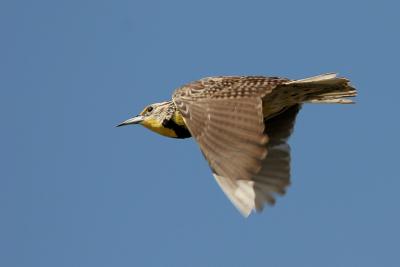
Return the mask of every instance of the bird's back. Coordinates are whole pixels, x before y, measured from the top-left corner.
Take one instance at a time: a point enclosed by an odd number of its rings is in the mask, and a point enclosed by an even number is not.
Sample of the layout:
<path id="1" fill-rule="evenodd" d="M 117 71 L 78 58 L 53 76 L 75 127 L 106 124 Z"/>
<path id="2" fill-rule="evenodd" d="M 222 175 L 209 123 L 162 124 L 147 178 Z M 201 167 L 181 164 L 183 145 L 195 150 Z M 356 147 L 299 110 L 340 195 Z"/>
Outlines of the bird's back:
<path id="1" fill-rule="evenodd" d="M 326 74 L 300 80 L 290 80 L 286 78 L 278 77 L 252 76 L 225 76 L 207 77 L 197 81 L 192 82 L 181 87 L 174 92 L 173 99 L 177 100 L 184 99 L 188 101 L 207 101 L 207 99 L 230 99 L 254 97 L 261 97 L 263 102 L 263 113 L 265 118 L 270 118 L 278 114 L 287 108 L 293 105 L 305 102 L 316 103 L 352 103 L 352 101 L 342 98 L 355 96 L 356 92 L 354 88 L 350 86 L 347 79 L 341 78 L 337 78 L 335 74 Z"/>

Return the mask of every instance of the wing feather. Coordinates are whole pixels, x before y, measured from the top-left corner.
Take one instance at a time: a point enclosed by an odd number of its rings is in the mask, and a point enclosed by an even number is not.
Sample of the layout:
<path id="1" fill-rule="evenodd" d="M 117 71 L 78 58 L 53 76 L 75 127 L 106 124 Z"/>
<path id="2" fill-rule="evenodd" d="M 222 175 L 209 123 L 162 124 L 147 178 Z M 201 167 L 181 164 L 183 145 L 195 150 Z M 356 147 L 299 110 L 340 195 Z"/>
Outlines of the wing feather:
<path id="1" fill-rule="evenodd" d="M 290 168 L 290 150 L 286 142 L 293 126 L 294 117 L 285 123 L 286 127 L 281 127 L 279 123 L 272 121 L 271 125 L 264 123 L 262 97 L 273 89 L 276 84 L 276 80 L 270 83 L 264 77 L 264 83 L 259 76 L 247 82 L 241 77 L 205 79 L 186 86 L 177 90 L 173 97 L 173 101 L 180 111 L 189 130 L 198 143 L 213 172 L 218 183 L 231 201 L 244 216 L 248 216 L 253 209 L 261 210 L 265 202 L 273 204 L 275 200 L 275 194 L 283 194 L 285 187 L 289 184 Z"/>

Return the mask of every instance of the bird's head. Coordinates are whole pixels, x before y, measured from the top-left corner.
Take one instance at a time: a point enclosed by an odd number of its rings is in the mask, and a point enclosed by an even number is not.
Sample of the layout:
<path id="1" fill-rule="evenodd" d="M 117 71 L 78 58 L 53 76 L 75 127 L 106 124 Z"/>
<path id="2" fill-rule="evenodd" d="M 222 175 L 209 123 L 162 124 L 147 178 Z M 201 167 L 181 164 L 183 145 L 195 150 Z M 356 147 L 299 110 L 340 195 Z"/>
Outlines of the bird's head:
<path id="1" fill-rule="evenodd" d="M 180 113 L 176 108 L 175 104 L 171 100 L 166 102 L 156 103 L 147 106 L 140 114 L 121 123 L 117 127 L 133 124 L 140 124 L 149 129 L 155 132 L 164 136 L 176 138 L 183 138 L 190 137 L 190 134 L 187 129 Z"/>

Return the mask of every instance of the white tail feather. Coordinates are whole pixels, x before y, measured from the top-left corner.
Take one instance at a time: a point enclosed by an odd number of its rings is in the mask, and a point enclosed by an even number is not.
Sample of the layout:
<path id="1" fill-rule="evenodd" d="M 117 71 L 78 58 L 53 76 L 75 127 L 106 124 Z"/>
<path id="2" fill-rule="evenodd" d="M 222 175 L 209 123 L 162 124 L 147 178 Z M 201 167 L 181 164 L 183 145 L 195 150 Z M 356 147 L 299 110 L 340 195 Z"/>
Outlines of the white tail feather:
<path id="1" fill-rule="evenodd" d="M 306 83 L 315 82 L 319 82 L 327 80 L 329 80 L 333 79 L 337 77 L 337 74 L 335 73 L 326 73 L 328 74 L 324 74 L 307 78 L 298 80 L 295 80 L 287 83 L 285 84 L 300 83 Z"/>
<path id="2" fill-rule="evenodd" d="M 355 103 L 351 100 L 344 97 L 353 97 L 357 95 L 356 89 L 350 85 L 348 80 L 344 78 L 338 78 L 336 73 L 328 73 L 304 79 L 296 80 L 285 83 L 285 86 L 291 86 L 295 87 L 292 90 L 296 92 L 305 92 L 305 96 L 302 102 L 317 103 L 325 103 L 346 104 Z"/>

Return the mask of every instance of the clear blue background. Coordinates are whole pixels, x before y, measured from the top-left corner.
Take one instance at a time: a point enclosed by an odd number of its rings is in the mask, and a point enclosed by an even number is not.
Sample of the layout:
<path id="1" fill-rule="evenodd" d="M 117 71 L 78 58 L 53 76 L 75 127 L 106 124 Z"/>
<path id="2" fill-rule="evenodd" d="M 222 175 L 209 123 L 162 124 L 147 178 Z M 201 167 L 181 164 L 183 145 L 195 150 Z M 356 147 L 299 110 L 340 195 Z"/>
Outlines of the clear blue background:
<path id="1" fill-rule="evenodd" d="M 85 266 L 400 266 L 399 128 L 399 5 L 392 1 L 126 1 L 71 0 L 67 1 L 35 1 L 1 0 L 0 5 L 0 117 L 1 121 L 0 158 L 0 266 L 70 267 Z M 191 139 L 182 141 L 161 137 L 141 127 L 113 128 L 116 124 L 136 114 L 147 104 L 170 99 L 173 90 L 184 83 L 211 75 L 259 74 L 301 78 L 332 71 L 348 77 L 359 90 L 358 104 L 349 106 L 331 105 L 307 105 L 301 111 L 292 140 L 292 185 L 284 198 L 280 198 L 276 206 L 245 220 L 233 207 L 218 187 L 195 142 Z"/>

